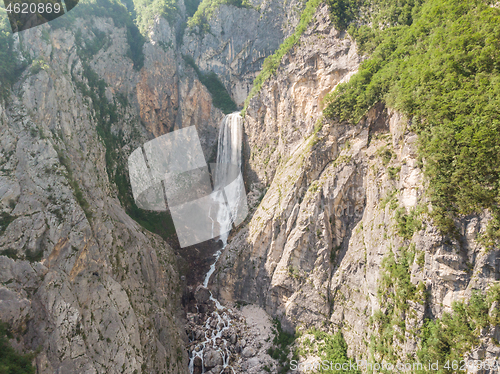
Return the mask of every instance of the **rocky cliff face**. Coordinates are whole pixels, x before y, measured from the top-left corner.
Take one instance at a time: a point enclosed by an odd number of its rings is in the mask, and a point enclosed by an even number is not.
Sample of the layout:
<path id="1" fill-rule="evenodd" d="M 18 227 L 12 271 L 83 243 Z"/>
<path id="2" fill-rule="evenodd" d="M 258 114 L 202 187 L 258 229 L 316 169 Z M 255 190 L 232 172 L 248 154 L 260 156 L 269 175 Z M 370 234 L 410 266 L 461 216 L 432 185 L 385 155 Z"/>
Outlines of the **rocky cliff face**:
<path id="1" fill-rule="evenodd" d="M 211 96 L 193 68 L 184 62 L 183 55 L 192 56 L 201 72 L 216 71 L 236 103 L 241 106 L 263 61 L 296 28 L 303 2 L 257 1 L 245 9 L 223 4 L 209 21 L 210 33 L 171 24 L 159 16 L 153 21 L 142 49 L 145 64 L 138 71 L 130 58 L 126 27 L 107 17 L 77 17 L 71 25 L 57 28 L 46 25 L 21 33 L 16 48 L 30 64 L 5 102 L 0 103 L 0 319 L 9 323 L 21 341 L 11 341 L 21 349 L 40 350 L 36 358 L 37 373 L 185 373 L 188 363 L 181 299 L 185 286 L 174 250 L 159 237 L 146 230 L 126 214 L 120 181 L 127 156 L 142 143 L 173 130 L 193 125 L 198 129 L 207 161 L 213 158 L 222 111 L 214 107 Z M 322 118 L 323 98 L 338 84 L 351 78 L 362 60 L 349 36 L 333 28 L 327 5 L 321 5 L 299 43 L 283 58 L 280 69 L 251 101 L 245 116 L 244 172 L 252 213 L 244 224 L 233 233 L 212 279 L 214 294 L 228 305 L 240 301 L 259 305 L 289 329 L 343 330 L 351 355 L 365 356 L 374 326 L 369 317 L 386 306 L 380 296 L 381 280 L 387 271 L 383 260 L 413 254 L 405 270 L 418 295 L 401 318 L 412 328 L 422 326 L 425 317 L 440 317 L 455 301 L 469 298 L 473 289 L 484 290 L 500 277 L 499 248 L 485 248 L 478 239 L 489 219 L 488 213 L 462 218 L 458 237 L 442 237 L 424 211 L 431 209 L 425 196 L 426 186 L 417 152 L 417 136 L 408 130 L 408 119 L 381 105 L 374 107 L 356 127 Z M 234 351 L 242 371 L 248 372 L 258 356 L 272 363 L 266 352 L 269 344 L 254 337 L 260 333 L 254 320 L 251 332 L 235 327 L 245 338 Z M 475 358 L 498 357 L 499 327 L 481 332 L 481 345 L 473 354 Z M 419 339 L 408 328 L 398 342 L 398 354 L 414 353 Z M 203 319 L 190 309 L 188 328 L 201 336 Z M 180 19 L 185 20 L 184 4 L 179 1 Z M 197 271 L 183 261 L 184 271 Z"/>
<path id="2" fill-rule="evenodd" d="M 380 283 L 385 270 L 382 259 L 410 251 L 414 254 L 407 270 L 412 283 L 420 288 L 419 302 L 412 302 L 403 319 L 407 326 L 421 327 L 425 317 L 440 317 L 444 311 L 451 311 L 452 302 L 468 299 L 474 289 L 484 290 L 500 278 L 498 248 L 486 249 L 476 238 L 485 231 L 488 214 L 465 217 L 458 224 L 460 233 L 457 238 L 443 237 L 425 214 L 418 215 L 423 220 L 410 229 L 405 224 L 429 207 L 424 193 L 426 188 L 417 155 L 417 136 L 408 130 L 408 119 L 380 105 L 375 107 L 355 126 L 331 122 L 321 117 L 321 99 L 339 83 L 354 73 L 360 61 L 353 40 L 331 27 L 326 6 L 320 6 L 312 23 L 296 48 L 284 58 L 277 75 L 265 83 L 259 95 L 251 100 L 245 119 L 247 160 L 246 171 L 248 187 L 255 190 L 260 183 L 268 189 L 246 227 L 239 229 L 221 257 L 213 284 L 220 298 L 228 302 L 244 301 L 261 305 L 271 315 L 279 317 L 288 328 L 305 331 L 312 327 L 328 330 L 342 329 L 351 354 L 367 358 L 367 347 L 374 328 L 369 319 L 379 309 L 385 310 L 380 300 Z M 498 357 L 498 328 L 482 332 L 481 345 L 474 357 Z M 415 352 L 418 339 L 409 327 L 395 349 L 401 355 Z"/>
<path id="3" fill-rule="evenodd" d="M 245 7 L 241 8 L 230 5 L 223 5 L 219 7 L 208 21 L 209 32 L 204 32 L 197 26 L 187 29 L 181 50 L 183 54 L 192 56 L 202 71 L 208 72 L 213 71 L 220 77 L 237 105 L 241 108 L 252 86 L 253 81 L 260 70 L 264 59 L 275 51 L 287 36 L 293 33 L 305 3 L 300 1 L 268 1 L 256 0 L 251 2 L 251 7 Z"/>
<path id="4" fill-rule="evenodd" d="M 160 16 L 155 19 L 142 50 L 145 65 L 139 70 L 134 69 L 126 27 L 112 18 L 78 15 L 71 23 L 56 27 L 47 25 L 20 33 L 15 47 L 28 66 L 7 99 L 0 104 L 1 131 L 0 142 L 1 165 L 0 320 L 8 323 L 20 341 L 12 343 L 21 349 L 36 350 L 36 373 L 185 373 L 187 367 L 186 338 L 180 299 L 184 286 L 172 248 L 129 217 L 118 197 L 123 191 L 117 181 L 127 157 L 136 147 L 150 139 L 179 128 L 193 125 L 197 127 L 207 160 L 213 158 L 222 112 L 213 106 L 211 96 L 192 68 L 183 61 L 182 54 L 192 54 L 208 62 L 199 68 L 209 71 L 217 64 L 225 67 L 217 71 L 238 103 L 243 101 L 262 62 L 294 27 L 301 4 L 288 3 L 297 9 L 285 16 L 282 3 L 255 3 L 253 10 L 224 6 L 209 23 L 220 39 L 186 33 L 182 47 L 178 42 L 179 24 L 172 26 Z M 180 18 L 185 18 L 183 2 L 179 2 Z M 256 22 L 249 29 L 248 18 Z M 220 57 L 213 50 L 225 51 Z"/>
<path id="5" fill-rule="evenodd" d="M 83 66 L 75 36 L 79 32 L 89 44 L 94 38 L 91 26 L 106 33 L 109 37 L 108 48 L 101 51 L 90 60 L 90 65 L 108 84 L 106 95 L 110 101 L 116 100 L 117 94 L 133 97 L 135 85 L 139 78 L 126 54 L 127 50 L 124 29 L 115 28 L 111 19 L 94 19 L 92 25 L 78 19 L 73 30 L 65 29 L 51 30 L 49 38 L 44 38 L 45 27 L 27 31 L 21 35 L 21 50 L 42 66 L 26 70 L 6 104 L 1 105 L 2 205 L 2 226 L 0 266 L 1 287 L 0 318 L 11 326 L 22 338 L 21 342 L 26 348 L 41 351 L 36 357 L 37 373 L 132 373 L 142 371 L 184 373 L 188 360 L 183 348 L 185 338 L 179 318 L 180 282 L 172 249 L 162 240 L 141 227 L 126 214 L 117 197 L 106 162 L 106 149 L 98 134 L 101 125 L 95 113 L 95 104 L 85 93 L 89 83 Z M 147 136 L 132 108 L 124 105 L 117 109 L 120 119 L 114 125 L 123 132 L 127 148 L 131 146 L 131 134 L 135 131 L 141 134 L 134 141 Z"/>

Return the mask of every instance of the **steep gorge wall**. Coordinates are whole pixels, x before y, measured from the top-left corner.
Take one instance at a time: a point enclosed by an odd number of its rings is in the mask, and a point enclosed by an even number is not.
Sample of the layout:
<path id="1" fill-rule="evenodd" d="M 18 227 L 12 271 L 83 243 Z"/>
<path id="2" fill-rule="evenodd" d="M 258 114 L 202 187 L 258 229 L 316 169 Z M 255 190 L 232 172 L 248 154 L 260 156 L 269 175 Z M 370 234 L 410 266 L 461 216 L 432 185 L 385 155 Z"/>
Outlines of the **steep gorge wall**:
<path id="1" fill-rule="evenodd" d="M 45 25 L 20 33 L 16 48 L 28 66 L 0 108 L 1 125 L 0 150 L 2 168 L 0 177 L 2 213 L 0 245 L 0 320 L 7 322 L 20 342 L 11 341 L 20 349 L 38 351 L 36 358 L 37 373 L 114 373 L 155 372 L 184 373 L 187 367 L 181 298 L 185 285 L 179 274 L 179 264 L 171 247 L 130 218 L 120 200 L 124 186 L 117 177 L 123 175 L 127 157 L 136 147 L 153 138 L 182 127 L 196 125 L 207 160 L 213 157 L 222 112 L 213 106 L 210 94 L 192 68 L 183 61 L 182 54 L 194 51 L 204 58 L 214 49 L 220 49 L 217 39 L 208 43 L 187 35 L 184 46 L 178 45 L 179 24 L 172 26 L 162 17 L 155 18 L 143 47 L 144 65 L 140 70 L 134 69 L 126 27 L 115 19 L 78 14 L 71 23 L 56 27 Z M 227 6 L 221 8 L 241 30 L 245 29 L 249 11 L 256 22 L 247 32 L 228 33 L 220 45 L 232 44 L 230 54 L 218 62 L 217 55 L 208 60 L 215 64 L 227 64 L 231 69 L 217 71 L 236 101 L 244 97 L 264 58 L 278 46 L 287 30 L 281 31 L 284 23 L 300 12 L 300 6 L 293 12 L 283 12 L 284 3 L 262 3 L 264 17 L 257 8 L 250 10 Z M 214 30 L 220 29 L 228 17 L 214 17 L 211 22 Z M 258 28 L 260 35 L 255 45 L 245 44 Z M 185 17 L 182 0 L 179 17 Z M 199 68 L 210 70 L 214 67 L 206 65 Z"/>
<path id="2" fill-rule="evenodd" d="M 178 31 L 162 18 L 156 17 L 143 49 L 145 66 L 137 72 L 128 56 L 127 32 L 110 18 L 76 19 L 74 27 L 51 30 L 49 24 L 23 33 L 18 48 L 39 64 L 24 72 L 7 103 L 1 105 L 0 178 L 2 212 L 0 246 L 0 319 L 11 324 L 25 349 L 42 348 L 36 362 L 39 373 L 150 372 L 183 373 L 187 367 L 180 301 L 183 286 L 173 250 L 157 236 L 142 228 L 124 212 L 113 177 L 115 169 L 139 144 L 175 129 L 195 124 L 199 132 L 206 158 L 213 157 L 218 125 L 223 113 L 213 105 L 211 96 L 181 55 L 193 56 L 202 72 L 216 71 L 237 104 L 241 106 L 262 63 L 294 29 L 303 6 L 301 2 L 255 2 L 252 9 L 223 5 L 209 22 L 211 33 L 202 34 L 187 28 L 181 46 Z M 384 257 L 410 247 L 416 254 L 408 269 L 413 284 L 423 284 L 430 297 L 422 302 L 411 301 L 411 309 L 402 317 L 408 326 L 421 327 L 425 316 L 438 317 L 450 309 L 453 301 L 469 297 L 472 289 L 484 290 L 499 277 L 498 249 L 486 250 L 475 238 L 486 228 L 487 215 L 466 217 L 459 222 L 461 236 L 456 239 L 441 236 L 424 214 L 422 228 L 402 234 L 397 217 L 427 205 L 424 180 L 416 152 L 417 136 L 407 130 L 408 119 L 382 106 L 374 107 L 356 127 L 335 123 L 321 117 L 323 96 L 355 73 L 361 60 L 351 39 L 331 26 L 327 5 L 320 5 L 313 21 L 296 46 L 284 57 L 280 70 L 251 101 L 245 119 L 245 178 L 250 195 L 258 205 L 246 225 L 236 232 L 221 259 L 212 286 L 225 302 L 244 301 L 261 305 L 272 315 L 280 318 L 288 329 L 316 327 L 327 330 L 342 328 L 352 354 L 364 355 L 373 328 L 368 318 L 382 306 L 378 292 Z M 112 114 L 119 116 L 106 131 L 95 110 L 100 103 L 92 101 L 85 92 L 94 87 L 86 65 L 106 82 L 105 95 L 108 104 L 117 106 Z M 493 340 L 500 341 L 498 328 L 482 332 L 483 344 L 476 356 L 496 357 L 500 353 Z M 120 139 L 116 159 L 109 164 L 104 130 Z M 82 59 L 78 52 L 99 41 L 97 29 L 108 38 L 95 53 Z M 400 353 L 415 351 L 417 338 L 407 331 Z"/>
<path id="3" fill-rule="evenodd" d="M 144 229 L 127 215 L 118 198 L 111 168 L 118 165 L 118 158 L 109 163 L 109 155 L 120 150 L 107 149 L 111 133 L 121 137 L 120 144 L 125 155 L 152 136 L 161 134 L 173 125 L 171 118 L 178 88 L 175 78 L 168 79 L 170 62 L 166 52 L 147 43 L 144 70 L 136 72 L 127 54 L 126 28 L 116 27 L 110 18 L 76 19 L 74 28 L 50 29 L 48 25 L 21 34 L 20 50 L 40 66 L 27 68 L 1 110 L 2 197 L 1 279 L 0 319 L 11 326 L 16 336 L 21 337 L 20 347 L 41 351 L 36 356 L 37 373 L 118 373 L 153 372 L 185 373 L 187 361 L 180 302 L 182 286 L 174 252 L 162 239 Z M 211 98 L 192 73 L 184 79 L 184 86 L 199 84 L 195 93 L 185 89 L 209 114 L 199 122 L 202 128 L 217 123 L 211 117 Z M 106 33 L 106 45 L 88 59 L 81 58 L 79 52 L 89 50 L 77 42 L 77 34 L 86 44 L 96 42 L 95 29 Z M 88 97 L 97 78 L 105 79 L 107 106 Z M 148 99 L 157 111 L 158 118 L 148 118 Z M 118 118 L 106 129 L 111 114 Z M 97 72 L 98 78 L 90 74 L 85 65 Z M 136 94 L 136 88 L 152 94 Z M 95 112 L 98 105 L 109 109 Z"/>
<path id="4" fill-rule="evenodd" d="M 369 319 L 379 309 L 386 310 L 380 295 L 381 277 L 387 272 L 382 259 L 412 251 L 414 255 L 406 270 L 410 280 L 418 289 L 415 301 L 409 300 L 409 309 L 401 317 L 407 327 L 401 338 L 395 338 L 394 348 L 397 355 L 416 352 L 418 339 L 417 332 L 426 317 L 437 318 L 451 309 L 453 301 L 467 300 L 474 289 L 485 290 L 500 279 L 499 248 L 486 248 L 476 239 L 486 228 L 489 215 L 467 216 L 457 222 L 460 234 L 458 238 L 442 236 L 422 210 L 431 209 L 426 198 L 426 185 L 417 153 L 417 136 L 408 130 L 409 120 L 382 105 L 374 106 L 361 122 L 354 126 L 332 122 L 321 117 L 321 99 L 339 83 L 354 73 L 360 61 L 355 45 L 348 36 L 335 31 L 328 17 L 328 8 L 323 4 L 318 10 L 313 21 L 293 51 L 283 58 L 279 73 L 267 81 L 258 95 L 251 100 L 245 119 L 247 162 L 245 173 L 248 188 L 256 193 L 266 191 L 248 224 L 237 231 L 221 257 L 213 283 L 219 297 L 228 302 L 246 302 L 259 304 L 291 330 L 298 328 L 303 331 L 313 327 L 331 331 L 342 329 L 352 355 L 367 357 L 370 338 L 376 327 Z M 498 327 L 481 332 L 481 344 L 473 357 L 498 357 L 500 351 L 496 343 L 500 333 Z M 409 227 L 401 222 L 417 215 L 421 224 Z"/>
<path id="5" fill-rule="evenodd" d="M 223 5 L 217 8 L 211 18 L 207 20 L 209 31 L 203 31 L 199 25 L 186 29 L 181 50 L 182 54 L 192 56 L 203 72 L 214 72 L 219 76 L 238 107 L 242 107 L 245 100 L 252 87 L 253 80 L 261 69 L 264 59 L 275 51 L 287 37 L 294 31 L 305 3 L 301 1 L 271 1 L 253 0 L 250 7 L 238 7 L 230 5 Z"/>

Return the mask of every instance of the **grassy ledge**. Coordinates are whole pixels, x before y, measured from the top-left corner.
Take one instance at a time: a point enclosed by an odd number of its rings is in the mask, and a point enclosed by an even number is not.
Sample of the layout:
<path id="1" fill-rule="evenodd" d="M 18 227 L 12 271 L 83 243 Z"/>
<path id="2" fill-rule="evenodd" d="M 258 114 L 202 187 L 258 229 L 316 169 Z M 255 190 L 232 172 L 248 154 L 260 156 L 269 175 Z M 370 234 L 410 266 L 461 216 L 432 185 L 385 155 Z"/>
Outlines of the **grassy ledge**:
<path id="1" fill-rule="evenodd" d="M 371 358 L 379 362 L 383 361 L 394 364 L 402 359 L 402 346 L 408 339 L 415 339 L 419 342 L 415 357 L 411 355 L 403 359 L 415 368 L 414 373 L 425 373 L 450 374 L 456 372 L 452 367 L 446 367 L 445 363 L 462 360 L 464 355 L 479 344 L 481 331 L 499 324 L 500 320 L 500 312 L 491 306 L 500 301 L 500 283 L 491 285 L 487 291 L 474 290 L 470 299 L 466 302 L 454 302 L 451 313 L 445 312 L 440 319 L 425 319 L 422 327 L 415 323 L 418 319 L 410 303 L 417 303 L 425 306 L 428 302 L 428 291 L 422 280 L 416 285 L 412 283 L 410 268 L 414 262 L 423 267 L 424 260 L 419 258 L 413 246 L 408 247 L 402 247 L 397 251 L 389 253 L 382 261 L 381 276 L 378 285 L 377 295 L 381 309 L 376 311 L 370 319 L 374 332 L 371 338 L 370 349 Z M 440 366 L 438 371 L 429 370 L 420 365 L 413 366 L 414 363 L 423 363 L 440 361 Z M 392 372 L 382 370 L 386 374 Z"/>
<path id="2" fill-rule="evenodd" d="M 35 353 L 21 354 L 19 353 L 10 345 L 9 340 L 15 338 L 9 330 L 7 325 L 0 320 L 0 373 L 27 374 L 35 374 L 35 369 L 32 365 L 32 361 L 35 356 Z"/>

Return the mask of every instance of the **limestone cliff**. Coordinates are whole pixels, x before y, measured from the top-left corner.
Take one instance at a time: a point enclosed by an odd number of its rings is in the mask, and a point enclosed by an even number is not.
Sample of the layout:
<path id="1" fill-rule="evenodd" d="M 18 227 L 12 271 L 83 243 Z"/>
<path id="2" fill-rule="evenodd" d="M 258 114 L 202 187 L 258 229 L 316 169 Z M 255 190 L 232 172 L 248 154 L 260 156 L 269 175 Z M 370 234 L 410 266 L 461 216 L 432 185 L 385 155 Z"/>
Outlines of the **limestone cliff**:
<path id="1" fill-rule="evenodd" d="M 294 31 L 305 2 L 295 1 L 268 1 L 256 0 L 251 2 L 251 7 L 237 7 L 229 5 L 223 5 L 217 8 L 214 15 L 208 20 L 208 32 L 203 32 L 197 25 L 187 29 L 183 39 L 182 53 L 194 57 L 201 70 L 206 72 L 213 71 L 220 77 L 238 106 L 242 106 L 252 86 L 253 80 L 261 69 L 264 59 L 275 51 L 287 36 Z"/>
<path id="2" fill-rule="evenodd" d="M 0 319 L 10 325 L 16 336 L 21 337 L 20 348 L 41 352 L 35 356 L 37 373 L 131 373 L 144 372 L 185 373 L 187 358 L 180 302 L 183 288 L 174 252 L 161 238 L 144 229 L 127 215 L 117 196 L 116 176 L 123 159 L 141 143 L 174 128 L 180 106 L 176 95 L 179 91 L 201 114 L 183 111 L 201 131 L 213 132 L 220 115 L 212 106 L 210 95 L 191 72 L 179 80 L 173 56 L 152 43 L 145 44 L 145 67 L 138 73 L 128 55 L 127 30 L 108 18 L 85 19 L 77 17 L 71 27 L 53 28 L 47 25 L 20 34 L 19 50 L 32 65 L 24 72 L 11 94 L 0 106 L 2 171 L 1 176 L 2 226 L 0 266 L 1 290 Z M 213 148 L 214 134 L 203 144 L 208 153 Z M 101 47 L 92 54 L 88 53 L 95 44 Z"/>
<path id="3" fill-rule="evenodd" d="M 185 337 L 179 317 L 180 281 L 172 249 L 162 240 L 141 227 L 127 215 L 116 196 L 115 187 L 109 177 L 114 171 L 107 169 L 105 145 L 97 132 L 103 131 L 91 98 L 85 95 L 90 85 L 83 64 L 88 62 L 79 57 L 80 47 L 75 39 L 83 34 L 89 44 L 95 37 L 91 27 L 105 31 L 109 39 L 107 49 L 101 51 L 90 60 L 90 64 L 108 83 L 106 94 L 110 101 L 116 103 L 116 95 L 133 96 L 134 82 L 139 78 L 126 54 L 125 30 L 114 27 L 112 19 L 94 19 L 91 25 L 77 18 L 74 29 L 51 30 L 49 39 L 43 36 L 49 26 L 30 30 L 21 34 L 21 51 L 42 67 L 27 69 L 5 103 L 1 105 L 2 205 L 3 225 L 0 246 L 1 287 L 0 318 L 11 326 L 25 348 L 39 351 L 36 357 L 37 373 L 132 373 L 141 371 L 183 373 L 187 360 L 183 347 Z M 118 106 L 119 120 L 113 124 L 123 132 L 125 147 L 131 147 L 131 132 L 138 131 L 145 137 L 145 130 L 138 130 L 138 119 L 131 107 Z"/>
<path id="4" fill-rule="evenodd" d="M 488 214 L 464 217 L 457 223 L 460 232 L 457 238 L 441 235 L 427 215 L 421 214 L 422 221 L 410 230 L 406 230 L 405 221 L 430 208 L 425 194 L 426 186 L 417 154 L 417 136 L 408 130 L 409 120 L 382 105 L 374 106 L 359 124 L 353 126 L 324 119 L 321 114 L 323 96 L 355 72 L 360 61 L 355 44 L 348 35 L 336 31 L 329 19 L 327 6 L 323 5 L 293 51 L 284 57 L 277 75 L 267 81 L 258 95 L 251 100 L 245 117 L 246 149 L 247 162 L 245 171 L 248 188 L 257 191 L 265 189 L 262 200 L 246 226 L 237 231 L 221 257 L 213 284 L 220 298 L 228 302 L 245 302 L 259 304 L 291 330 L 298 329 L 304 332 L 313 327 L 329 331 L 342 330 L 352 356 L 369 358 L 369 342 L 375 327 L 370 319 L 379 309 L 386 310 L 381 304 L 379 290 L 384 270 L 383 260 L 393 253 L 396 258 L 409 249 L 413 254 L 407 270 L 409 278 L 416 288 L 421 283 L 418 302 L 409 301 L 410 307 L 401 317 L 407 329 L 394 345 L 396 355 L 414 354 L 419 340 L 416 333 L 426 318 L 437 318 L 450 309 L 453 301 L 467 300 L 474 289 L 485 290 L 500 279 L 499 248 L 485 248 L 477 239 L 489 220 Z M 482 332 L 480 344 L 472 357 L 498 357 L 500 351 L 497 345 L 500 330 L 496 327 Z"/>
<path id="5" fill-rule="evenodd" d="M 63 25 L 48 24 L 20 33 L 14 47 L 26 67 L 6 99 L 0 102 L 0 320 L 8 322 L 17 338 L 10 342 L 21 350 L 36 351 L 36 373 L 186 373 L 188 365 L 186 326 L 199 338 L 203 335 L 199 310 L 190 303 L 184 274 L 204 273 L 206 268 L 192 268 L 203 255 L 201 247 L 192 248 L 187 260 L 175 255 L 175 236 L 166 241 L 144 228 L 159 223 L 135 218 L 125 171 L 127 155 L 146 141 L 176 129 L 194 125 L 198 130 L 207 161 L 214 158 L 219 123 L 223 116 L 200 77 L 213 70 L 237 105 L 241 107 L 264 60 L 295 30 L 304 1 L 255 1 L 249 6 L 220 5 L 207 21 L 209 30 L 184 26 L 187 18 L 184 2 L 179 0 L 176 23 L 156 15 L 136 51 L 141 59 L 132 59 L 130 27 L 117 17 L 78 15 Z M 427 318 L 439 318 L 452 307 L 453 301 L 468 300 L 475 289 L 484 291 L 500 279 L 499 248 L 485 246 L 478 238 L 490 219 L 488 212 L 457 219 L 458 236 L 443 236 L 426 213 L 432 209 L 426 195 L 427 186 L 417 152 L 417 136 L 409 130 L 409 119 L 379 103 L 356 126 L 336 122 L 323 117 L 323 97 L 354 75 L 363 59 L 350 35 L 335 29 L 327 5 L 321 3 L 299 42 L 284 56 L 279 69 L 250 101 L 244 123 L 244 176 L 252 212 L 245 223 L 232 233 L 209 286 L 222 303 L 255 303 L 280 320 L 287 331 L 317 329 L 343 332 L 352 357 L 367 357 L 368 347 L 378 328 L 374 315 L 388 313 L 381 287 L 388 275 L 388 259 L 401 265 L 415 295 L 398 317 L 405 327 L 395 332 L 393 347 L 397 355 L 414 354 L 420 340 L 416 332 Z M 258 362 L 278 365 L 266 354 L 271 342 L 256 338 L 260 317 L 253 322 L 251 334 L 240 326 L 230 331 L 243 372 L 259 372 Z M 499 326 L 480 331 L 480 343 L 472 353 L 472 358 L 499 357 Z M 189 311 L 190 321 L 185 325 L 183 306 Z M 205 257 L 212 260 L 210 244 Z M 257 313 L 252 305 L 244 313 Z M 191 56 L 195 66 L 185 62 Z"/>
<path id="6" fill-rule="evenodd" d="M 78 8 L 61 22 L 34 28 L 16 35 L 15 51 L 26 68 L 5 100 L 0 103 L 1 130 L 0 143 L 1 166 L 0 309 L 0 319 L 8 324 L 20 343 L 11 342 L 21 350 L 36 351 L 36 373 L 186 373 L 187 355 L 181 299 L 185 286 L 174 251 L 163 239 L 145 229 L 129 216 L 130 201 L 125 166 L 128 155 L 142 143 L 173 130 L 192 125 L 197 127 L 207 161 L 214 157 L 219 124 L 224 114 L 212 104 L 212 97 L 195 72 L 181 57 L 190 54 L 228 67 L 218 72 L 238 103 L 245 98 L 254 75 L 258 72 L 264 58 L 276 49 L 296 21 L 301 6 L 288 2 L 297 9 L 285 15 L 282 2 L 262 2 L 248 10 L 224 5 L 220 11 L 227 15 L 210 20 L 213 30 L 235 27 L 253 17 L 255 28 L 240 33 L 228 32 L 222 40 L 199 38 L 187 30 L 184 38 L 177 37 L 184 32 L 179 22 L 172 24 L 162 17 L 155 17 L 147 33 L 144 45 L 134 46 L 143 63 L 132 58 L 131 26 L 118 15 L 100 17 Z M 223 50 L 230 43 L 229 54 L 218 60 L 217 56 L 205 57 L 214 50 Z M 179 21 L 186 19 L 184 3 L 179 1 Z M 257 29 L 260 34 L 253 44 L 248 44 Z M 213 66 L 200 64 L 201 72 L 209 71 Z"/>

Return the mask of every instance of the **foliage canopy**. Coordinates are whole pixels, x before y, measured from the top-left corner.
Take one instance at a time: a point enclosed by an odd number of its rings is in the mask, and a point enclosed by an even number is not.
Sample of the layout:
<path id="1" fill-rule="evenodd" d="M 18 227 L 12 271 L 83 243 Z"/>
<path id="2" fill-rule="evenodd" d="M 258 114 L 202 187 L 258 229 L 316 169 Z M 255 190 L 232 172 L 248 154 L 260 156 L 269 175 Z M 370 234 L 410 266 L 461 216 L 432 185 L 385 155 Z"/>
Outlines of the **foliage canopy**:
<path id="1" fill-rule="evenodd" d="M 453 218 L 458 214 L 464 215 L 491 208 L 495 216 L 493 235 L 499 236 L 500 194 L 500 9 L 493 7 L 491 1 L 479 0 L 447 0 L 405 1 L 390 18 L 388 12 L 401 2 L 395 1 L 374 2 L 375 7 L 383 3 L 385 7 L 372 18 L 373 27 L 349 25 L 348 30 L 357 41 L 361 51 L 370 53 L 370 58 L 363 63 L 349 82 L 339 85 L 326 99 L 325 115 L 336 120 L 357 123 L 375 103 L 382 101 L 407 115 L 420 139 L 420 154 L 425 160 L 425 172 L 430 183 L 430 193 L 435 221 L 443 231 L 454 231 Z M 348 14 L 355 14 L 351 7 Z"/>

